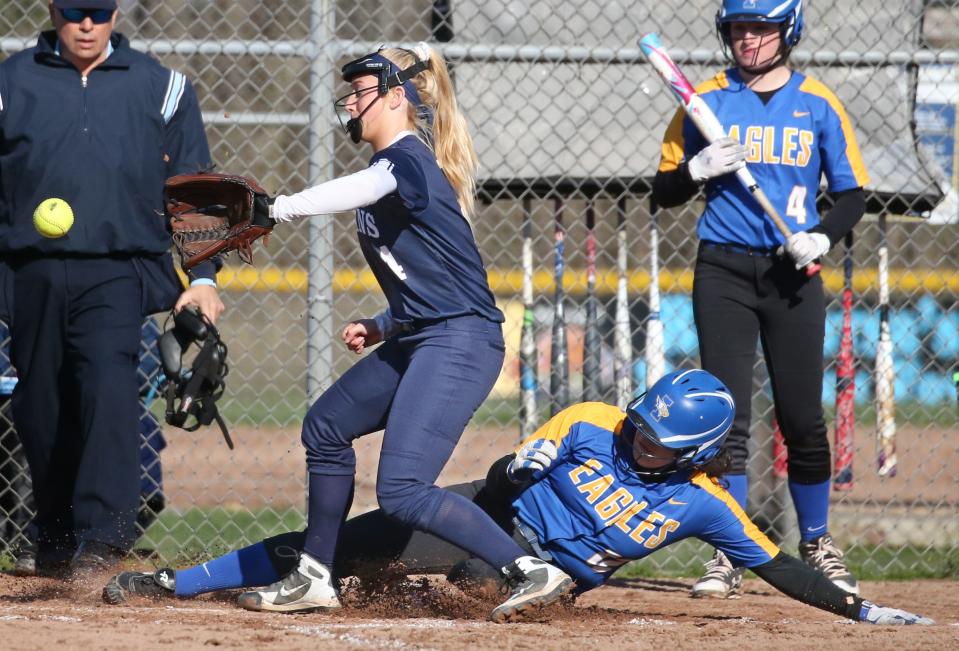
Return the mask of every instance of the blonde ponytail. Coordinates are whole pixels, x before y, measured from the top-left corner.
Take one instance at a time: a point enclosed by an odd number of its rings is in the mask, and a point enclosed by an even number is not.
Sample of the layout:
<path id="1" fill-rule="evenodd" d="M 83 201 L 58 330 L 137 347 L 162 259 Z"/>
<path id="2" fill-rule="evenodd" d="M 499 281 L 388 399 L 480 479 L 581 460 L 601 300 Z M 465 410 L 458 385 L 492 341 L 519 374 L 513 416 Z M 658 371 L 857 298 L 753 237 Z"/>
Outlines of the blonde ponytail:
<path id="1" fill-rule="evenodd" d="M 420 43 L 412 51 L 396 48 L 387 48 L 380 53 L 404 70 L 417 60 L 428 60 L 429 68 L 413 77 L 412 81 L 423 104 L 433 110 L 433 124 L 431 130 L 417 114 L 416 107 L 410 106 L 410 122 L 421 132 L 431 133 L 431 144 L 439 166 L 453 187 L 463 214 L 469 221 L 474 211 L 474 199 L 478 161 L 465 117 L 458 107 L 448 69 L 444 60 L 434 49 L 424 43 Z"/>

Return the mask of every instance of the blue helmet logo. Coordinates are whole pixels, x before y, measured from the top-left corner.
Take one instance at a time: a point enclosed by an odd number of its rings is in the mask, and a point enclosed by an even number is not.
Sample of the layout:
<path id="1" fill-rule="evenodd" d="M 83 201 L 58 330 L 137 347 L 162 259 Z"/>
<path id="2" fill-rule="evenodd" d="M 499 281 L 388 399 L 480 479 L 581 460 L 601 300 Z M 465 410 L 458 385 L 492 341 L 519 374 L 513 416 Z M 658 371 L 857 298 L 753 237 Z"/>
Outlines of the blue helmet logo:
<path id="1" fill-rule="evenodd" d="M 666 374 L 644 394 L 631 401 L 627 407 L 627 417 L 636 430 L 636 436 L 644 436 L 656 444 L 677 451 L 677 469 L 704 464 L 720 452 L 735 415 L 735 403 L 727 387 L 713 375 L 703 370 L 693 369 Z"/>

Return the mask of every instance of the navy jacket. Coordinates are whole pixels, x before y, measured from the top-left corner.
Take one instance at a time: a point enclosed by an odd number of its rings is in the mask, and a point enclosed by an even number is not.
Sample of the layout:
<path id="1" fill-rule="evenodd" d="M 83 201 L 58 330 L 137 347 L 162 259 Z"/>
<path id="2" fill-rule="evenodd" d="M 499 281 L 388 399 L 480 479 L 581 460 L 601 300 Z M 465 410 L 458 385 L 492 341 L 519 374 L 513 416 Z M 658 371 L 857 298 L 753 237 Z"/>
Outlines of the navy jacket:
<path id="1" fill-rule="evenodd" d="M 36 46 L 15 54 L 0 64 L 0 254 L 53 255 L 119 255 L 152 259 L 167 254 L 172 242 L 163 211 L 163 187 L 166 177 L 211 167 L 210 154 L 198 102 L 190 81 L 180 73 L 165 68 L 149 55 L 131 49 L 126 38 L 116 32 L 111 37 L 112 53 L 84 79 L 73 65 L 58 55 L 55 31 L 41 33 Z M 50 196 L 66 200 L 73 207 L 75 223 L 66 236 L 55 239 L 42 238 L 33 227 L 32 216 L 37 205 Z"/>

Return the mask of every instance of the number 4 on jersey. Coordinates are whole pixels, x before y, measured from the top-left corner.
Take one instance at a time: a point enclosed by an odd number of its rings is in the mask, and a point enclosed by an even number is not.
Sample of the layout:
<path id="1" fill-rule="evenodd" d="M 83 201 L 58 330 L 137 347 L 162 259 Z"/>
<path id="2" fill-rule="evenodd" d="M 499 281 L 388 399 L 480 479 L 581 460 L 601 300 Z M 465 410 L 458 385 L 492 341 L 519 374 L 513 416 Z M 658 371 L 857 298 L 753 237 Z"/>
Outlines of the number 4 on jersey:
<path id="1" fill-rule="evenodd" d="M 805 224 L 807 215 L 805 203 L 807 192 L 807 187 L 800 185 L 795 185 L 790 194 L 787 202 L 786 215 L 794 218 L 797 224 Z"/>

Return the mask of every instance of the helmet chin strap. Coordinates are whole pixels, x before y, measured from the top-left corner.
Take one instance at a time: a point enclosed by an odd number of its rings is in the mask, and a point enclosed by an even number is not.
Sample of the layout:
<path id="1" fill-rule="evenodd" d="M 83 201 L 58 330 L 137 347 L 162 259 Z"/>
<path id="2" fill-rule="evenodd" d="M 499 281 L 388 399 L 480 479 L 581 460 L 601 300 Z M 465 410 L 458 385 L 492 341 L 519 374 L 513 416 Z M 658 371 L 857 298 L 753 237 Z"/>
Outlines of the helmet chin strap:
<path id="1" fill-rule="evenodd" d="M 362 119 L 365 114 L 372 108 L 375 103 L 379 101 L 382 96 L 378 95 L 358 116 L 347 121 L 345 128 L 345 130 L 350 137 L 353 143 L 357 144 L 361 142 L 363 128 Z"/>

